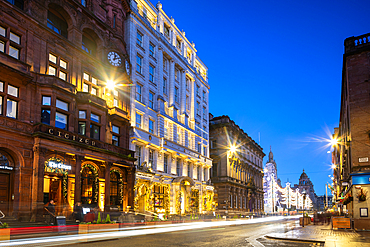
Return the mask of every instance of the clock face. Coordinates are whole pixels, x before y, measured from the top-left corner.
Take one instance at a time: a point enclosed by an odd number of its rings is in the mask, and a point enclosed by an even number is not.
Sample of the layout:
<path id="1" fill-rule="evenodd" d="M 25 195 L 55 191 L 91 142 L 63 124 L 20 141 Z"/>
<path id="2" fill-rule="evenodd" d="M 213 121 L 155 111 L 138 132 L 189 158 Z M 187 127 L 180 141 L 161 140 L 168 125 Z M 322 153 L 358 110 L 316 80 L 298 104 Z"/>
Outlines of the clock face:
<path id="1" fill-rule="evenodd" d="M 130 74 L 130 66 L 128 61 L 126 59 L 125 63 L 126 71 L 129 76 Z"/>
<path id="2" fill-rule="evenodd" d="M 107 58 L 108 56 L 108 60 L 110 64 L 117 67 L 121 65 L 121 58 L 116 52 L 112 51 L 110 53 L 109 51 Z"/>

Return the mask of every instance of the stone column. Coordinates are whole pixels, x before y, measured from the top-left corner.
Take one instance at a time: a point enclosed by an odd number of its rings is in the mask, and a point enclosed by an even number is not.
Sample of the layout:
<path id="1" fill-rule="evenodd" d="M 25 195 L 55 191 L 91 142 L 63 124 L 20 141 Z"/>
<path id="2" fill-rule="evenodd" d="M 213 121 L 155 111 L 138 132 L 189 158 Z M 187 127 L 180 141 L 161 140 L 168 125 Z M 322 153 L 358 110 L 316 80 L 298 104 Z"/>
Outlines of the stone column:
<path id="1" fill-rule="evenodd" d="M 186 112 L 186 72 L 187 71 L 183 70 L 181 72 L 181 81 L 180 83 L 181 87 L 180 96 L 180 110 L 181 114 L 187 113 Z"/>
<path id="2" fill-rule="evenodd" d="M 112 162 L 106 162 L 105 171 L 105 189 L 104 206 L 104 210 L 105 212 L 109 212 L 110 210 L 110 169 L 113 164 Z"/>
<path id="3" fill-rule="evenodd" d="M 82 161 L 84 158 L 85 157 L 76 155 L 75 160 L 76 158 L 75 173 L 75 192 L 74 203 L 81 202 L 81 168 Z"/>
<path id="4" fill-rule="evenodd" d="M 35 138 L 35 144 L 33 147 L 34 156 L 33 165 L 34 168 L 33 173 L 33 178 L 32 201 L 32 212 L 31 221 L 43 221 L 44 193 L 43 195 L 44 178 L 45 160 L 47 149 L 40 147 L 39 138 Z"/>
<path id="5" fill-rule="evenodd" d="M 133 167 L 131 168 L 127 168 L 127 190 L 128 196 L 127 194 L 128 202 L 128 206 L 130 206 L 130 210 L 134 210 L 134 192 L 135 174 L 135 168 Z"/>
<path id="6" fill-rule="evenodd" d="M 169 81 L 168 79 L 169 87 L 169 104 L 170 106 L 174 104 L 175 103 L 174 99 L 174 95 L 175 73 L 175 63 L 173 59 L 172 58 L 169 62 Z"/>

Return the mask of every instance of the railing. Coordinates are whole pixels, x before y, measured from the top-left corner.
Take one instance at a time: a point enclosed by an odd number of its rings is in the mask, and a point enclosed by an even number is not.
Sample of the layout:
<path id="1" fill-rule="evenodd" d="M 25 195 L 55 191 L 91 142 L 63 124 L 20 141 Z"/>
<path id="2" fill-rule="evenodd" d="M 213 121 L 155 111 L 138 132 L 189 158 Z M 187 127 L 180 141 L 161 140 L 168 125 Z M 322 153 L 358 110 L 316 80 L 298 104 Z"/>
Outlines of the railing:
<path id="1" fill-rule="evenodd" d="M 370 33 L 368 34 L 367 34 L 355 37 L 351 37 L 346 39 L 344 44 L 345 46 L 345 53 L 347 53 L 355 51 L 358 49 L 369 46 L 370 48 Z"/>

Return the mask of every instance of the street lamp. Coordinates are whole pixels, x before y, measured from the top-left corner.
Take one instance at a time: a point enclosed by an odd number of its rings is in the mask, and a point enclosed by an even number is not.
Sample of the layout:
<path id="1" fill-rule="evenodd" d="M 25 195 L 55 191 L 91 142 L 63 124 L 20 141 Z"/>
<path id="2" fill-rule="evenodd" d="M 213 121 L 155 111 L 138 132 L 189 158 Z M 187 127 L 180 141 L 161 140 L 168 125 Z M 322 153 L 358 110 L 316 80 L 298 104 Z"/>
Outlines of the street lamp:
<path id="1" fill-rule="evenodd" d="M 304 216 L 305 212 L 305 204 L 306 196 L 306 192 L 304 189 L 302 193 L 303 197 L 303 214 L 302 223 L 302 227 L 304 227 L 304 223 L 305 215 Z"/>

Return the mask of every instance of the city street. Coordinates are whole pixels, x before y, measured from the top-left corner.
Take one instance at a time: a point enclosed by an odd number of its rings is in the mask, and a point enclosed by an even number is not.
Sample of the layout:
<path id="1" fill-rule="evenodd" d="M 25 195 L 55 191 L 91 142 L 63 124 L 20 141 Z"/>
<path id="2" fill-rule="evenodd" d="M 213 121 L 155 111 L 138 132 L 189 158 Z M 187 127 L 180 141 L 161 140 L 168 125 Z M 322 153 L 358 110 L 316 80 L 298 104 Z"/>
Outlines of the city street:
<path id="1" fill-rule="evenodd" d="M 92 246 L 96 247 L 101 246 L 145 246 L 149 247 L 164 246 L 257 246 L 314 246 L 309 243 L 295 242 L 276 240 L 271 240 L 264 238 L 265 235 L 272 232 L 279 233 L 287 232 L 297 227 L 297 220 L 282 220 L 276 222 L 252 224 L 223 226 L 201 229 L 181 231 L 159 234 L 154 234 L 116 239 L 108 241 L 82 244 L 79 246 Z"/>

